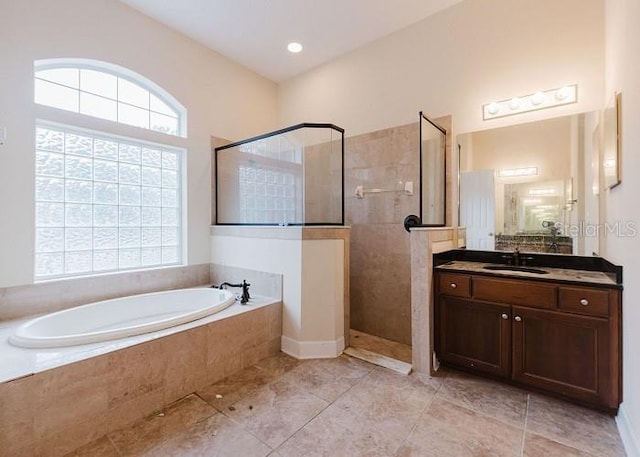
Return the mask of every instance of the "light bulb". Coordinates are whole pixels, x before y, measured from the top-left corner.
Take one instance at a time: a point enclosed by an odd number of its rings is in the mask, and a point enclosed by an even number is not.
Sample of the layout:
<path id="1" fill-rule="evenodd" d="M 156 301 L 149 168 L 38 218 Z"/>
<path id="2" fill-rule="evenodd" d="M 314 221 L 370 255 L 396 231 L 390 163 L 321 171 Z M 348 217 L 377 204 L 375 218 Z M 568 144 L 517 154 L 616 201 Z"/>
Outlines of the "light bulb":
<path id="1" fill-rule="evenodd" d="M 287 48 L 289 52 L 294 53 L 300 53 L 303 48 L 301 44 L 297 42 L 292 42 L 288 44 Z"/>
<path id="2" fill-rule="evenodd" d="M 519 108 L 520 106 L 520 99 L 516 97 L 515 97 L 511 99 L 509 103 L 509 107 L 511 110 L 515 110 Z"/>
<path id="3" fill-rule="evenodd" d="M 541 104 L 544 100 L 544 94 L 541 92 L 537 92 L 531 96 L 531 103 L 536 106 Z"/>
<path id="4" fill-rule="evenodd" d="M 556 93 L 556 97 L 558 100 L 562 100 L 566 99 L 569 95 L 570 94 L 570 90 L 567 86 L 560 88 Z"/>
<path id="5" fill-rule="evenodd" d="M 489 104 L 487 109 L 489 114 L 494 115 L 498 113 L 499 111 L 499 105 L 495 102 L 493 102 Z"/>

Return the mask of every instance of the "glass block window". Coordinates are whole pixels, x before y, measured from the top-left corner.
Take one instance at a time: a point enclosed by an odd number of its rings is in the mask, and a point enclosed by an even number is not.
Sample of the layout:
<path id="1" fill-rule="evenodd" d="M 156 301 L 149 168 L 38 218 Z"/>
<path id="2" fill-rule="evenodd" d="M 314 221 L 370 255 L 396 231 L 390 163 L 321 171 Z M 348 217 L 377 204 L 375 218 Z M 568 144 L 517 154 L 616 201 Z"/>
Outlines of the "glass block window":
<path id="1" fill-rule="evenodd" d="M 51 61 L 47 60 L 35 62 L 35 103 L 120 123 L 177 136 L 185 136 L 184 119 L 186 111 L 176 100 L 152 82 L 126 69 L 102 62 L 74 59 L 69 62 Z"/>
<path id="2" fill-rule="evenodd" d="M 36 189 L 35 279 L 39 280 L 178 264 L 182 263 L 181 230 L 181 166 L 183 150 L 67 128 L 39 124 L 36 128 Z"/>
<path id="3" fill-rule="evenodd" d="M 287 224 L 297 222 L 296 215 L 296 179 L 293 172 L 244 166 L 239 166 L 240 211 L 243 223 L 272 223 Z"/>

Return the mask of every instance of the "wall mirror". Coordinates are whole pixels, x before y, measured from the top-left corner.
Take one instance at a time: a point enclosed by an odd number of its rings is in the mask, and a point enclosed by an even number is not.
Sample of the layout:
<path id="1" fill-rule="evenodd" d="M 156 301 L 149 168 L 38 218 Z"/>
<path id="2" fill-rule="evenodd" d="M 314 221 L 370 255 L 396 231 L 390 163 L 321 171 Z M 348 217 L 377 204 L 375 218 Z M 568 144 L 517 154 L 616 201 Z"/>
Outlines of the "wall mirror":
<path id="1" fill-rule="evenodd" d="M 580 114 L 462 134 L 457 137 L 460 169 L 459 188 L 459 220 L 461 226 L 467 227 L 467 245 L 469 249 L 522 251 L 582 255 L 597 254 L 600 250 L 601 225 L 599 207 L 602 172 L 602 120 L 599 111 Z"/>

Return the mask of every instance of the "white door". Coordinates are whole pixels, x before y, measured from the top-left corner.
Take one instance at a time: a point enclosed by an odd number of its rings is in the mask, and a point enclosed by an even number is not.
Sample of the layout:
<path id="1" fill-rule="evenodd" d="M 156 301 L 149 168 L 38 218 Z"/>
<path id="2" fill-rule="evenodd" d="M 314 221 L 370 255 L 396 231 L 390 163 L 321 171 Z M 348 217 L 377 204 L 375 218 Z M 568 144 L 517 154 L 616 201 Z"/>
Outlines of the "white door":
<path id="1" fill-rule="evenodd" d="M 495 197 L 494 170 L 483 170 L 471 172 L 462 172 L 460 176 L 460 225 L 466 228 L 467 249 L 484 250 L 495 250 L 494 232 L 495 228 Z"/>

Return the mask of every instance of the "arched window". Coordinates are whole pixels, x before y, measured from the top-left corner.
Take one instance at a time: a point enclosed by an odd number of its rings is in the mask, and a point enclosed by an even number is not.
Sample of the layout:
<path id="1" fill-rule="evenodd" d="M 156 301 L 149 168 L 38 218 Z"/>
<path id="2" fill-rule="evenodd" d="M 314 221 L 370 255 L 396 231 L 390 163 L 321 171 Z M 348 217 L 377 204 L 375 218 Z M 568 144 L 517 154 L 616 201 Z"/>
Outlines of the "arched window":
<path id="1" fill-rule="evenodd" d="M 57 110 L 46 110 L 46 119 L 37 119 L 35 141 L 36 214 L 35 221 L 35 279 L 39 280 L 181 264 L 183 256 L 182 229 L 182 199 L 184 150 L 169 145 L 148 142 L 149 134 L 142 129 L 139 137 L 130 135 L 137 129 L 123 129 L 127 136 L 115 135 L 121 127 L 109 128 L 109 133 L 59 123 L 70 118 L 58 114 Z M 34 66 L 35 103 L 176 136 L 186 136 L 186 110 L 168 93 L 152 82 L 126 69 L 102 62 L 74 59 L 37 61 Z"/>
<path id="2" fill-rule="evenodd" d="M 172 135 L 186 137 L 186 109 L 168 93 L 151 81 L 125 68 L 103 62 L 81 59 L 48 59 L 35 62 L 35 102 L 44 105 Z"/>

